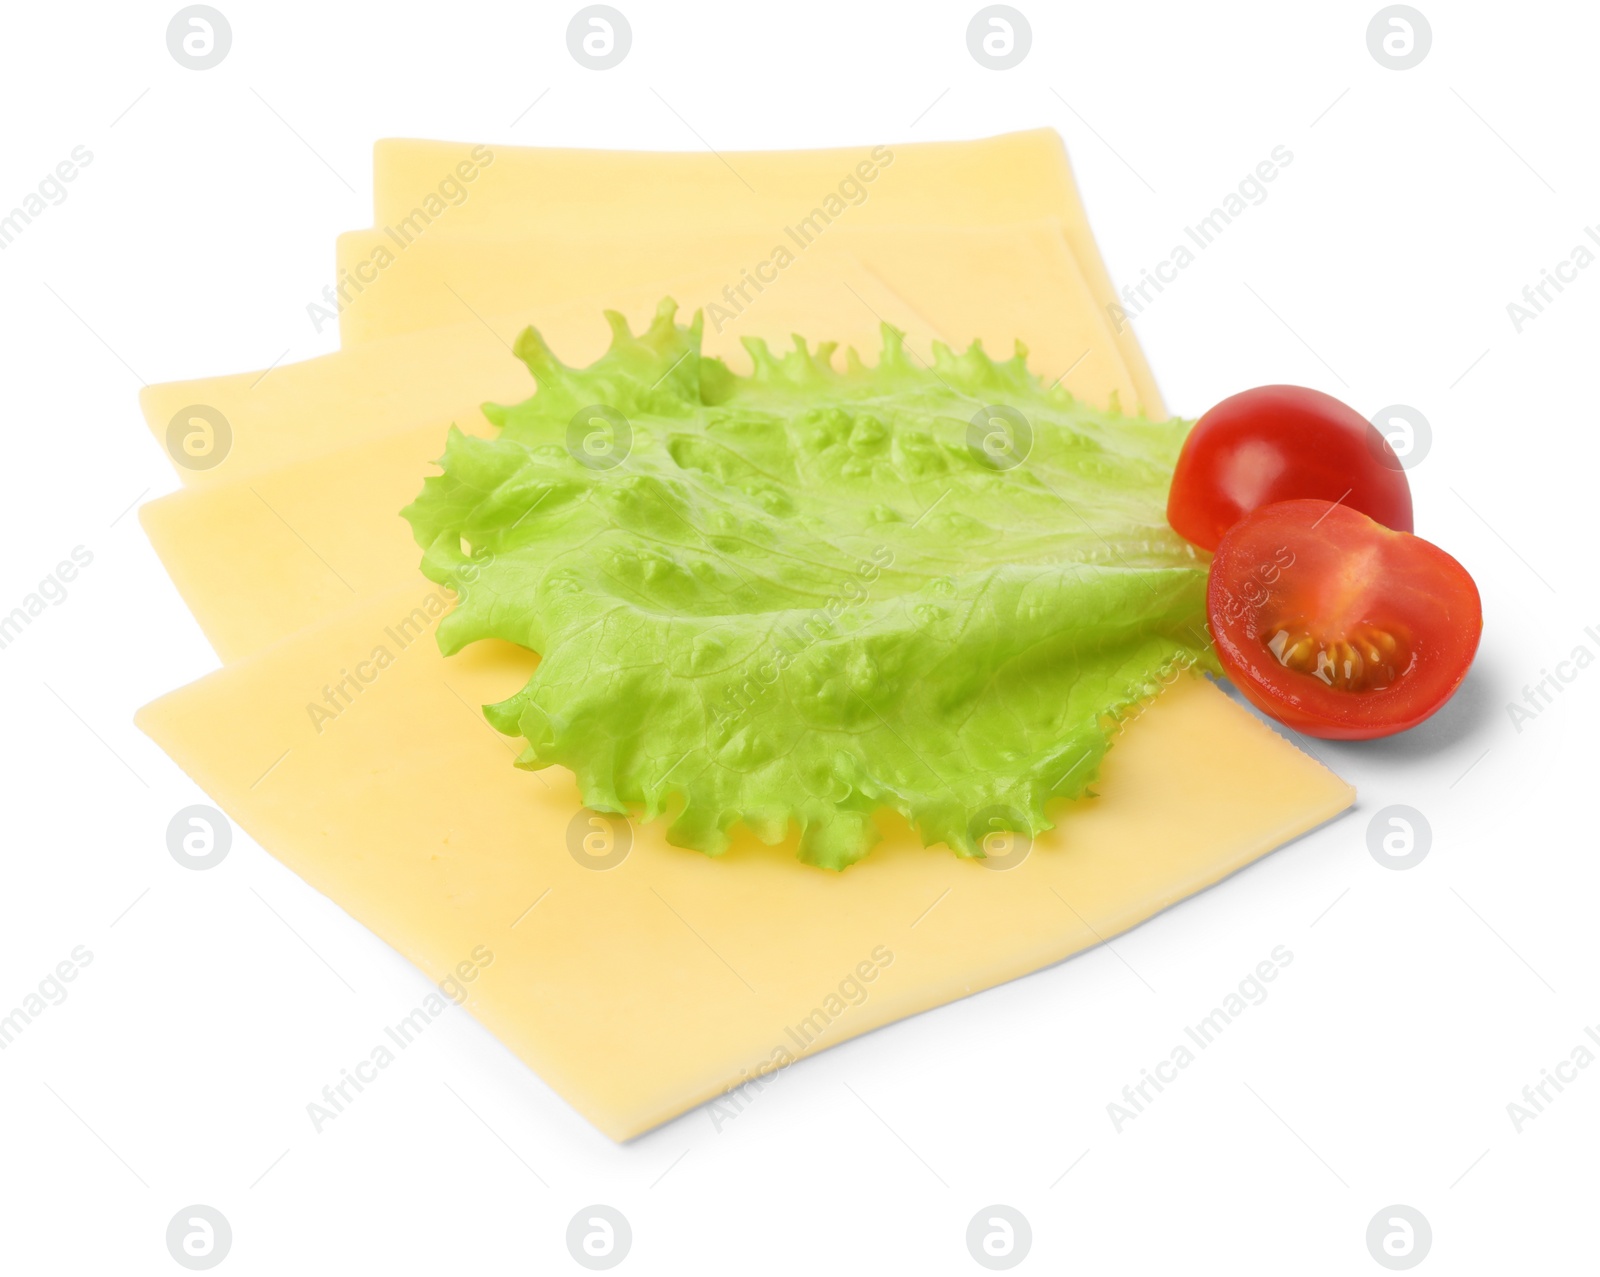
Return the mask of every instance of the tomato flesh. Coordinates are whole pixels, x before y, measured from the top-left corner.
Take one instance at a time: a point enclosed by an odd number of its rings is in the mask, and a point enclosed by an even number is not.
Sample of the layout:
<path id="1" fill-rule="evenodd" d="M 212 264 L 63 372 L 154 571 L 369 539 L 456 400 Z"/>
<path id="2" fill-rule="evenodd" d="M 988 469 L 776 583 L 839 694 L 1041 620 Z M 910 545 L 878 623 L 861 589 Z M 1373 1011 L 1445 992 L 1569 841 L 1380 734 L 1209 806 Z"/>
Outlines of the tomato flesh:
<path id="1" fill-rule="evenodd" d="M 1254 509 L 1283 500 L 1319 498 L 1362 512 L 1392 530 L 1413 531 L 1412 503 L 1406 473 L 1389 443 L 1362 415 L 1333 397 L 1305 387 L 1270 384 L 1227 397 L 1199 419 L 1182 447 L 1169 494 L 1168 517 L 1171 526 L 1189 541 L 1214 551 L 1229 528 Z"/>
<path id="2" fill-rule="evenodd" d="M 1290 500 L 1261 507 L 1234 524 L 1217 547 L 1208 584 L 1208 619 L 1220 663 L 1239 689 L 1258 708 L 1299 731 L 1324 738 L 1363 739 L 1401 732 L 1427 719 L 1449 699 L 1464 678 L 1476 652 L 1482 629 L 1481 601 L 1473 579 L 1453 557 L 1421 538 L 1385 527 L 1360 512 L 1326 500 Z"/>

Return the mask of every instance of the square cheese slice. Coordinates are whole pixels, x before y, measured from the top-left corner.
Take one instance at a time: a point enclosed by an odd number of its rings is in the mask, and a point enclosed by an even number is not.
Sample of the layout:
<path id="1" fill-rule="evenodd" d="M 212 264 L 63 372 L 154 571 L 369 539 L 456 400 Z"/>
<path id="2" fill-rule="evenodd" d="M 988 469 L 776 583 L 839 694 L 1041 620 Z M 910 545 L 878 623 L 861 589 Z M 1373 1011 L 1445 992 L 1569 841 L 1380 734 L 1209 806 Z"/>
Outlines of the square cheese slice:
<path id="1" fill-rule="evenodd" d="M 450 659 L 439 655 L 430 626 L 447 605 L 443 590 L 423 583 L 374 596 L 146 706 L 137 722 L 256 841 L 437 981 L 472 962 L 468 1008 L 562 1097 L 612 1139 L 626 1140 L 736 1085 L 869 1029 L 1018 977 L 1114 936 L 1335 815 L 1352 802 L 1352 789 L 1202 680 L 1183 675 L 1128 724 L 1105 760 L 1096 798 L 1056 805 L 1059 824 L 1006 872 L 923 846 L 896 816 L 879 814 L 886 841 L 844 874 L 800 865 L 792 845 L 768 849 L 745 836 L 720 860 L 666 845 L 661 821 L 635 826 L 582 810 L 568 772 L 514 770 L 507 746 L 475 709 L 521 687 L 537 658 L 508 644 L 481 643 Z"/>
<path id="2" fill-rule="evenodd" d="M 1081 201 L 1060 136 L 1051 129 L 1037 129 L 975 140 L 774 152 L 631 152 L 505 147 L 397 139 L 379 140 L 374 151 L 374 226 L 421 238 L 442 230 L 510 229 L 536 239 L 552 233 L 632 233 L 645 223 L 679 234 L 698 234 L 708 227 L 757 228 L 780 237 L 788 226 L 806 236 L 816 227 L 823 242 L 839 228 L 923 223 L 962 228 L 1057 218 L 1099 313 L 1108 315 L 1116 297 Z M 1124 405 L 1143 404 L 1152 417 L 1162 416 L 1159 393 L 1131 325 L 1114 336 L 1138 394 Z"/>

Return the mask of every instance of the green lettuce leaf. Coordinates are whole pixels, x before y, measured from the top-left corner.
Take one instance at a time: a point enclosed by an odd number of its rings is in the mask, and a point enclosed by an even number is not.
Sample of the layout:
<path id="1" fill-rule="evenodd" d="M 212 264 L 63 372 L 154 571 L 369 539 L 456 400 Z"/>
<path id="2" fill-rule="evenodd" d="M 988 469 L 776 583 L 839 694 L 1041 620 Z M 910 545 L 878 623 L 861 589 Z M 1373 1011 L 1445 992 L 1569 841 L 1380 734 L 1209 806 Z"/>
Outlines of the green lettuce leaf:
<path id="1" fill-rule="evenodd" d="M 485 712 L 498 730 L 527 739 L 521 767 L 568 766 L 591 809 L 673 815 L 669 841 L 717 855 L 738 821 L 771 844 L 798 826 L 803 861 L 843 869 L 877 841 L 873 812 L 892 807 L 916 827 L 924 841 L 977 857 L 990 830 L 1047 830 L 1046 802 L 1088 790 L 1119 718 L 1153 695 L 1174 670 L 1213 664 L 1204 624 L 1206 559 L 1167 527 L 1164 498 L 1188 422 L 1154 422 L 1090 408 L 1029 374 L 1022 349 L 1008 362 L 937 346 L 932 367 L 919 363 L 887 324 L 876 367 L 848 352 L 844 373 L 831 367 L 832 343 L 780 354 L 748 340 L 754 374 L 742 377 L 700 352 L 701 317 L 682 327 L 669 300 L 639 337 L 614 313 L 612 349 L 588 369 L 565 367 L 531 328 L 515 348 L 536 379 L 537 394 L 515 407 L 485 406 L 500 435 L 483 440 L 452 431 L 439 474 L 405 512 L 424 551 L 423 571 L 459 596 L 438 632 L 446 654 L 484 637 L 508 640 L 542 655 L 528 686 Z"/>

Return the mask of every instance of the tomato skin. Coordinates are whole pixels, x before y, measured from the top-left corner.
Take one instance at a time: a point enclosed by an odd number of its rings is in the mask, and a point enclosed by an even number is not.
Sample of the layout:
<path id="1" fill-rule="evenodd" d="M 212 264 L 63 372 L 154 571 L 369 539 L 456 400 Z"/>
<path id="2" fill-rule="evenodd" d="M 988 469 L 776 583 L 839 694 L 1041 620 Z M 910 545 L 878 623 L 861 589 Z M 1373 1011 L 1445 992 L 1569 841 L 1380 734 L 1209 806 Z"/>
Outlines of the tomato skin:
<path id="1" fill-rule="evenodd" d="M 1305 387 L 1269 384 L 1225 398 L 1199 419 L 1183 445 L 1169 493 L 1168 520 L 1176 532 L 1203 548 L 1214 551 L 1229 528 L 1254 509 L 1278 501 L 1315 498 L 1339 502 L 1394 530 L 1413 531 L 1412 501 L 1405 471 L 1387 441 L 1362 415 L 1333 397 Z"/>
<path id="2" fill-rule="evenodd" d="M 1401 732 L 1426 720 L 1452 696 L 1471 666 L 1482 632 L 1481 598 L 1469 573 L 1447 553 L 1419 537 L 1386 528 L 1344 505 L 1321 500 L 1295 500 L 1260 507 L 1229 530 L 1215 552 L 1208 587 L 1208 620 L 1220 663 L 1240 691 L 1259 709 L 1297 731 L 1328 739 L 1366 739 Z M 1339 674 L 1355 667 L 1354 686 L 1336 686 Z"/>

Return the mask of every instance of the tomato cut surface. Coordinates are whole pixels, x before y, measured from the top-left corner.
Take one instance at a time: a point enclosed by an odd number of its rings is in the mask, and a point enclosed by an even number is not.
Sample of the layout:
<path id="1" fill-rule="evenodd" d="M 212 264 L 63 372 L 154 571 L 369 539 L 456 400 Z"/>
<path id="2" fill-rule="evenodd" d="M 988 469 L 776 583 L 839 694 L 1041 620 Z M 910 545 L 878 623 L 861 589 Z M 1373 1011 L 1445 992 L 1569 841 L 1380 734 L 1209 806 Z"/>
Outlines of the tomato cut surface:
<path id="1" fill-rule="evenodd" d="M 1175 531 L 1200 547 L 1214 551 L 1228 529 L 1253 510 L 1278 501 L 1319 498 L 1354 509 L 1397 531 L 1413 530 L 1412 502 L 1405 470 L 1384 436 L 1355 410 L 1331 396 L 1305 387 L 1269 384 L 1224 399 L 1199 419 L 1180 452 L 1169 494 L 1168 519 Z"/>
<path id="2" fill-rule="evenodd" d="M 1440 708 L 1458 688 L 1475 655 L 1482 630 L 1481 598 L 1469 573 L 1447 553 L 1421 538 L 1383 526 L 1356 510 L 1325 500 L 1292 500 L 1261 507 L 1235 524 L 1222 539 L 1213 560 L 1208 589 L 1208 618 L 1220 663 L 1244 695 L 1267 714 L 1306 734 L 1335 739 L 1362 739 L 1392 734 L 1419 724 Z"/>

